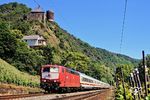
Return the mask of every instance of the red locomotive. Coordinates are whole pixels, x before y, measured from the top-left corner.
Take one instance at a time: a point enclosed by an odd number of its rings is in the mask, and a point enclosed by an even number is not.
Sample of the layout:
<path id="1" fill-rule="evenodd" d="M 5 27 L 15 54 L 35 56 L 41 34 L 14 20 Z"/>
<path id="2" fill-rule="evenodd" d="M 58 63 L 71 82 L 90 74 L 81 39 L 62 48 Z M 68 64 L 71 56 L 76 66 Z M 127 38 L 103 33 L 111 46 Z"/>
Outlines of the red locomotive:
<path id="1" fill-rule="evenodd" d="M 52 91 L 60 91 L 58 92 L 69 91 L 82 89 L 90 89 L 105 88 L 109 88 L 110 85 L 106 83 L 100 81 L 84 74 L 68 68 L 63 66 L 55 65 L 44 65 L 43 67 L 42 65 L 41 72 L 41 88 L 42 88 L 47 91 L 49 92 Z"/>

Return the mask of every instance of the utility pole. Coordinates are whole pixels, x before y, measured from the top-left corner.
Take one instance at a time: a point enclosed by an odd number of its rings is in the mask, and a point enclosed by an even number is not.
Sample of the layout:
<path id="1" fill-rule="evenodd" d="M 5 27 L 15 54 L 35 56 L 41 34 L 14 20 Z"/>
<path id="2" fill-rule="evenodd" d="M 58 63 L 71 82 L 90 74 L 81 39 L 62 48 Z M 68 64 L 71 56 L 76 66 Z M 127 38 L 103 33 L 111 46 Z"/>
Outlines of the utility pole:
<path id="1" fill-rule="evenodd" d="M 147 67 L 145 63 L 145 54 L 143 50 L 142 53 L 143 59 L 143 63 L 144 75 L 144 79 L 145 91 L 145 98 L 148 94 L 147 87 Z"/>

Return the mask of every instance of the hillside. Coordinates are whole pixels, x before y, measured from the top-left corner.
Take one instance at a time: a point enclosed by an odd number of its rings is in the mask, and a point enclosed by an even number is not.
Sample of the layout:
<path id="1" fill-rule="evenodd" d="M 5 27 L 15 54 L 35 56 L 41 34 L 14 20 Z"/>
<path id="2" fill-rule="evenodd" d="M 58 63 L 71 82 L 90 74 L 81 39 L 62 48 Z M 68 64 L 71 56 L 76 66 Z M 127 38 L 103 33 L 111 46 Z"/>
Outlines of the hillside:
<path id="1" fill-rule="evenodd" d="M 39 77 L 30 75 L 26 73 L 20 71 L 13 66 L 4 61 L 5 60 L 0 59 L 0 70 L 1 68 L 0 73 L 0 82 L 7 83 L 11 83 L 19 85 L 28 86 L 39 86 Z"/>
<path id="2" fill-rule="evenodd" d="M 27 14 L 32 10 L 23 4 L 19 4 L 15 2 L 14 3 L 4 4 L 5 5 L 0 5 L 0 57 L 8 62 L 12 65 L 19 69 L 20 71 L 24 71 L 34 75 L 39 73 L 40 66 L 44 64 L 57 64 L 67 66 L 74 69 L 78 70 L 98 79 L 109 83 L 113 83 L 113 77 L 112 75 L 116 66 L 123 64 L 130 66 L 131 69 L 138 64 L 138 60 L 129 57 L 124 55 L 113 53 L 109 51 L 100 48 L 96 48 L 91 46 L 87 43 L 75 37 L 60 27 L 59 26 L 56 22 L 52 22 L 46 21 L 46 23 L 45 24 L 41 22 L 33 20 L 26 20 L 22 17 Z M 26 35 L 30 35 L 31 34 L 36 34 L 41 35 L 46 39 L 47 45 L 47 46 L 38 47 L 33 49 L 34 48 L 28 48 L 27 44 L 26 43 L 22 41 L 22 37 Z"/>

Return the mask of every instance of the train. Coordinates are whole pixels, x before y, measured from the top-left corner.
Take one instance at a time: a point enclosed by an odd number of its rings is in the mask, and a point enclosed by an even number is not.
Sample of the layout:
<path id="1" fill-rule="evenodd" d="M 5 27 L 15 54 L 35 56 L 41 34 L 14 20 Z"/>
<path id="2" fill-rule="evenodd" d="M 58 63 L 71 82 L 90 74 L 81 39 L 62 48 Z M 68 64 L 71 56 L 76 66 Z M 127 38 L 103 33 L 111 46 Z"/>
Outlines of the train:
<path id="1" fill-rule="evenodd" d="M 75 70 L 70 69 L 70 68 L 58 65 L 43 65 L 41 68 L 40 73 L 41 71 L 40 78 L 40 84 L 41 88 L 45 90 L 46 91 L 50 92 L 54 91 L 61 92 L 67 92 L 83 90 L 100 89 L 110 88 L 110 85 L 107 83 L 100 81 L 85 74 Z"/>

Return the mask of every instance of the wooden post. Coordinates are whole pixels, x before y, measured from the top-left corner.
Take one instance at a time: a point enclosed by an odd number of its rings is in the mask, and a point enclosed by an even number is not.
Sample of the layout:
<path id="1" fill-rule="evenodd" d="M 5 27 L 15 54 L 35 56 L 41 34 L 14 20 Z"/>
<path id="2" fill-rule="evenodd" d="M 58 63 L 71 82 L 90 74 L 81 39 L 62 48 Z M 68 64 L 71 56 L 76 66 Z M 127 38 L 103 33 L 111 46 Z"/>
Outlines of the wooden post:
<path id="1" fill-rule="evenodd" d="M 139 100 L 141 100 L 141 96 L 140 85 L 137 75 L 137 69 L 135 69 L 134 72 L 134 76 L 136 83 L 136 88 L 138 92 L 138 96 Z"/>
<path id="2" fill-rule="evenodd" d="M 141 95 L 140 94 L 140 99 L 142 94 L 143 95 L 141 82 L 140 80 L 139 73 L 138 69 L 136 67 L 135 72 L 136 70 L 136 75 L 138 83 L 139 91 Z"/>
<path id="3" fill-rule="evenodd" d="M 132 94 L 134 98 L 134 100 L 136 100 L 136 98 L 134 94 L 134 91 L 136 87 L 135 86 L 135 82 L 134 78 L 133 73 L 130 73 L 132 84 L 133 89 L 131 90 L 133 91 Z"/>
<path id="4" fill-rule="evenodd" d="M 145 91 L 145 98 L 148 94 L 147 87 L 147 74 L 146 76 L 147 72 L 147 70 L 146 72 L 147 68 L 145 62 L 145 55 L 144 51 L 142 51 L 143 59 L 143 63 L 144 75 L 144 79 Z"/>
<path id="5" fill-rule="evenodd" d="M 147 68 L 146 72 L 148 84 L 147 85 L 149 89 L 150 87 L 150 83 L 149 85 L 150 80 L 148 72 L 150 70 Z M 146 60 L 147 62 L 147 57 Z M 148 90 L 148 92 L 149 92 L 149 91 Z"/>

